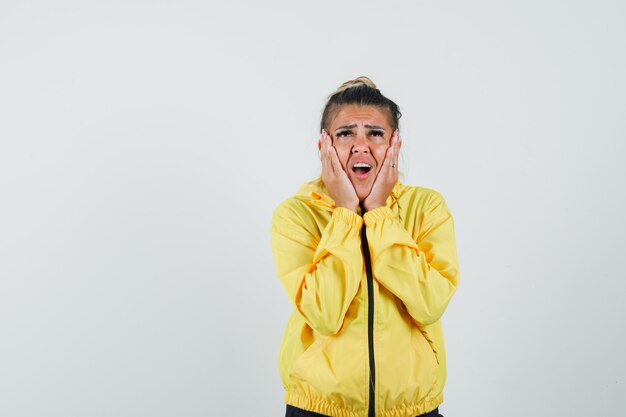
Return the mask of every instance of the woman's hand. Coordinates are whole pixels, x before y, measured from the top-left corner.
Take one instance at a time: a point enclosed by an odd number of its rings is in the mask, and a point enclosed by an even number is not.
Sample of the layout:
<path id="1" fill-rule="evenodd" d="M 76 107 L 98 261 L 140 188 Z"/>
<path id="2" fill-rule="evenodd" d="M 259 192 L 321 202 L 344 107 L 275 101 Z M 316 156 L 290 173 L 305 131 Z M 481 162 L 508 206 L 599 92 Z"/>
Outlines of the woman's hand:
<path id="1" fill-rule="evenodd" d="M 355 190 L 340 162 L 335 148 L 333 147 L 331 137 L 323 130 L 318 143 L 320 151 L 322 163 L 322 179 L 330 195 L 333 199 L 337 207 L 343 207 L 356 212 L 359 204 L 359 200 Z"/>
<path id="2" fill-rule="evenodd" d="M 364 199 L 363 204 L 367 212 L 379 207 L 385 206 L 387 199 L 391 193 L 398 179 L 398 157 L 402 141 L 396 128 L 392 136 L 389 147 L 386 152 L 383 164 L 376 178 L 369 195 Z"/>

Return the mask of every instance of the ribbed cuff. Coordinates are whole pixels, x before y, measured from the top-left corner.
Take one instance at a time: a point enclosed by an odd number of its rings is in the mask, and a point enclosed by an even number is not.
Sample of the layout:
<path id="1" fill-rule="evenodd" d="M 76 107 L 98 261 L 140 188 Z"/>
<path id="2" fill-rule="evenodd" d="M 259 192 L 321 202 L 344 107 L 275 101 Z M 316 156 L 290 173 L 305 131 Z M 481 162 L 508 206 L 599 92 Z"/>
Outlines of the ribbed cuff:
<path id="1" fill-rule="evenodd" d="M 346 208 L 342 207 L 336 207 L 333 212 L 332 217 L 336 220 L 340 220 L 344 222 L 353 227 L 360 228 L 363 223 L 363 219 L 356 213 Z"/>
<path id="2" fill-rule="evenodd" d="M 379 221 L 387 219 L 392 219 L 393 215 L 392 211 L 389 207 L 383 206 L 385 207 L 380 207 L 375 209 L 371 211 L 366 212 L 363 217 L 366 227 L 370 226 Z"/>

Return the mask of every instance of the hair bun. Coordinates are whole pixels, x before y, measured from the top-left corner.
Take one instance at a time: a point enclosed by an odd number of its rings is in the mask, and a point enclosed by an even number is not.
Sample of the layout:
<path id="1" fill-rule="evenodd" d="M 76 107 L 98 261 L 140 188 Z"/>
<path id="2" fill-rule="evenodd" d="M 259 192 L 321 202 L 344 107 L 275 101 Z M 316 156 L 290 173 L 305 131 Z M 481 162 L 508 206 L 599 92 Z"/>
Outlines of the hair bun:
<path id="1" fill-rule="evenodd" d="M 364 76 L 360 76 L 352 80 L 347 81 L 342 84 L 331 96 L 342 92 L 350 88 L 361 86 L 365 86 L 370 88 L 376 90 L 377 88 L 374 82 L 369 78 Z"/>

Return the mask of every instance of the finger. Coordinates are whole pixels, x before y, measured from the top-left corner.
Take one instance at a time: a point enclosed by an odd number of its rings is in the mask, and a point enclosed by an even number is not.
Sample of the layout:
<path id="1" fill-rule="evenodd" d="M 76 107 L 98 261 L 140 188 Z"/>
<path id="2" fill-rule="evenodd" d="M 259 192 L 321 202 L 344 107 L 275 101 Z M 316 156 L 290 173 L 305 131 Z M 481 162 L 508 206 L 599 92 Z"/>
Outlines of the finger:
<path id="1" fill-rule="evenodd" d="M 326 149 L 324 137 L 323 133 L 323 131 L 318 140 L 318 146 L 320 153 L 321 159 L 322 157 L 322 162 L 324 161 L 326 154 Z"/>
<path id="2" fill-rule="evenodd" d="M 389 161 L 386 161 L 385 165 L 387 176 L 388 177 L 392 177 L 397 168 L 397 161 L 396 163 L 394 148 L 390 148 L 389 153 L 387 157 Z"/>
<path id="3" fill-rule="evenodd" d="M 397 148 L 401 142 L 401 138 L 399 132 L 400 131 L 396 129 L 395 133 L 395 137 L 394 146 L 397 150 Z"/>
<path id="4" fill-rule="evenodd" d="M 395 145 L 396 147 L 396 152 L 399 152 L 400 149 L 402 144 L 402 138 L 399 133 L 399 131 L 395 131 L 397 132 L 396 137 Z"/>
<path id="5" fill-rule="evenodd" d="M 384 169 L 388 172 L 390 172 L 393 168 L 394 160 L 395 138 L 395 134 L 394 134 L 391 139 L 390 144 L 386 151 L 385 158 L 384 160 L 382 169 Z"/>
<path id="6" fill-rule="evenodd" d="M 392 153 L 392 168 L 393 168 L 395 172 L 397 172 L 399 160 L 399 152 L 401 144 L 401 138 L 399 134 L 399 132 L 396 128 L 395 134 L 395 138 Z"/>
<path id="7" fill-rule="evenodd" d="M 398 139 L 398 133 L 397 129 L 396 129 L 393 134 L 390 143 L 388 159 L 389 157 L 389 162 L 390 174 L 396 167 L 396 150 Z"/>
<path id="8" fill-rule="evenodd" d="M 329 153 L 326 135 L 325 137 L 324 131 L 320 138 L 320 150 L 322 166 L 322 173 L 328 175 L 332 175 L 333 171 L 332 164 Z"/>
<path id="9" fill-rule="evenodd" d="M 393 133 L 390 142 L 390 147 L 391 147 L 395 146 L 398 140 L 398 131 L 396 128 Z"/>
<path id="10" fill-rule="evenodd" d="M 327 132 L 323 132 L 322 137 L 322 147 L 324 148 L 326 159 L 327 157 L 327 162 L 330 161 L 330 146 L 327 134 L 325 133 Z"/>
<path id="11" fill-rule="evenodd" d="M 333 170 L 335 174 L 339 175 L 343 172 L 343 168 L 341 165 L 336 149 L 332 144 L 332 140 L 328 134 L 326 133 L 327 138 L 328 150 L 330 162 L 332 165 Z"/>
<path id="12" fill-rule="evenodd" d="M 391 144 L 390 142 L 390 147 L 395 148 L 400 140 L 399 133 L 398 129 L 396 129 L 393 134 L 392 137 Z"/>
<path id="13" fill-rule="evenodd" d="M 324 151 L 323 157 L 324 161 L 325 167 L 329 175 L 335 175 L 335 170 L 332 158 L 332 146 L 330 145 L 330 141 L 326 132 L 322 132 L 322 147 Z"/>

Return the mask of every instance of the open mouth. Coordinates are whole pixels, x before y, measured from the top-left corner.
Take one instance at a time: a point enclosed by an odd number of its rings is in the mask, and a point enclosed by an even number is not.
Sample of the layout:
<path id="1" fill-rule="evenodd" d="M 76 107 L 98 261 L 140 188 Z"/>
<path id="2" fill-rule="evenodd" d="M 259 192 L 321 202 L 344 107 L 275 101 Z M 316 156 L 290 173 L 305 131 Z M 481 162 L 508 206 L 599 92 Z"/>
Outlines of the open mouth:
<path id="1" fill-rule="evenodd" d="M 368 174 L 372 168 L 370 164 L 364 163 L 355 163 L 352 168 L 353 172 L 359 176 L 364 176 Z"/>

